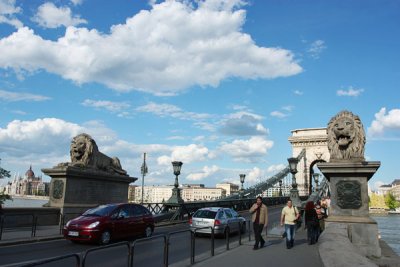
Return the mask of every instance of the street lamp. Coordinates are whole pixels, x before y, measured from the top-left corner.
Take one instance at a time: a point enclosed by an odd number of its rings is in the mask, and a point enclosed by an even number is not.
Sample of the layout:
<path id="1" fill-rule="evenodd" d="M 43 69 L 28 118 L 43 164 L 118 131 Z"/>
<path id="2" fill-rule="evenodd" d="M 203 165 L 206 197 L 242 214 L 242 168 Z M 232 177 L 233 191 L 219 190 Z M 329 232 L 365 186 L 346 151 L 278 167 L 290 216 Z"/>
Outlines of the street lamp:
<path id="1" fill-rule="evenodd" d="M 141 167 L 142 180 L 142 184 L 141 199 L 141 204 L 143 204 L 144 190 L 144 178 L 145 176 L 148 172 L 148 168 L 146 162 L 146 153 L 144 153 L 144 158 L 143 163 Z"/>
<path id="2" fill-rule="evenodd" d="M 244 189 L 243 185 L 245 180 L 245 176 L 246 176 L 245 174 L 241 174 L 239 175 L 240 177 L 240 181 L 241 185 L 240 194 L 241 198 L 243 197 Z"/>
<path id="3" fill-rule="evenodd" d="M 289 158 L 288 159 L 290 171 L 292 175 L 292 188 L 290 191 L 290 197 L 294 206 L 299 207 L 301 206 L 301 201 L 299 196 L 299 192 L 297 188 L 297 184 L 295 175 L 297 172 L 297 165 L 299 160 L 297 158 L 293 157 Z"/>
<path id="4" fill-rule="evenodd" d="M 168 199 L 168 203 L 178 204 L 183 203 L 183 201 L 180 195 L 180 189 L 178 188 L 179 186 L 178 177 L 180 174 L 181 168 L 183 164 L 182 162 L 178 161 L 174 161 L 172 162 L 175 178 L 174 188 L 172 190 L 172 194 L 169 200 Z"/>
<path id="5" fill-rule="evenodd" d="M 279 191 L 279 196 L 282 197 L 282 180 L 279 180 L 279 186 L 280 190 Z"/>
<path id="6" fill-rule="evenodd" d="M 314 173 L 313 176 L 315 184 L 315 190 L 317 193 L 318 189 L 319 179 L 320 174 L 318 173 Z"/>

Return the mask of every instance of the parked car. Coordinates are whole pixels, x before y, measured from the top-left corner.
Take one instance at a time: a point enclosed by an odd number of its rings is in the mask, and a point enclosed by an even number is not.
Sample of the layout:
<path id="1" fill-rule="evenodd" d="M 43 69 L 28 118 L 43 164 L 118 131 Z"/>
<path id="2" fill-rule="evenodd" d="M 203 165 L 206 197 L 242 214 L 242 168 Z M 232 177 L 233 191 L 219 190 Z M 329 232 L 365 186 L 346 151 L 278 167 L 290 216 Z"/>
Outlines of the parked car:
<path id="1" fill-rule="evenodd" d="M 119 203 L 115 204 L 108 204 L 99 206 L 88 210 L 78 217 L 67 222 L 63 230 L 63 234 L 66 239 L 73 241 L 80 241 L 97 242 L 101 244 L 108 244 L 111 240 L 124 239 L 135 236 L 142 236 L 147 237 L 151 236 L 154 230 L 154 220 L 153 216 L 148 209 L 141 205 L 130 203 Z"/>
<path id="2" fill-rule="evenodd" d="M 207 208 L 202 208 L 196 211 L 190 219 L 189 221 L 190 229 L 196 233 L 203 234 L 211 234 L 211 227 L 214 227 L 214 235 L 225 235 L 229 229 L 229 233 L 241 231 L 243 234 L 246 230 L 246 219 L 241 216 L 234 210 L 229 208 L 215 207 L 211 207 Z"/>

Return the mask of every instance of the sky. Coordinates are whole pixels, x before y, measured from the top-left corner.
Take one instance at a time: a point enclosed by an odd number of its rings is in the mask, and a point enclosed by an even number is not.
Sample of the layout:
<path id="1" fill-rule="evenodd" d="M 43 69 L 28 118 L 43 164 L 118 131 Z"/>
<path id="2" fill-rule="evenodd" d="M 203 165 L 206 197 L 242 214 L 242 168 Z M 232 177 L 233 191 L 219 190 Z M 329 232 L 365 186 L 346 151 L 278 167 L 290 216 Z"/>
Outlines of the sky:
<path id="1" fill-rule="evenodd" d="M 44 180 L 51 180 L 40 171 L 69 160 L 69 146 L 73 137 L 83 132 L 92 135 L 102 153 L 120 158 L 122 167 L 133 177 L 141 177 L 140 168 L 143 161 L 143 153 L 147 153 L 148 173 L 145 178 L 145 185 L 160 185 L 173 184 L 174 178 L 171 161 L 183 161 L 179 183 L 200 183 L 211 186 L 224 181 L 239 183 L 239 174 L 246 174 L 245 186 L 249 186 L 274 174 L 287 164 L 287 158 L 292 156 L 292 149 L 288 139 L 294 129 L 324 127 L 333 116 L 342 110 L 349 110 L 360 117 L 367 135 L 365 156 L 367 160 L 381 161 L 381 166 L 369 183 L 374 187 L 400 178 L 397 168 L 400 145 L 400 2 L 395 0 L 312 1 L 240 0 L 153 1 L 137 0 L 66 0 L 44 1 L 0 0 L 0 149 L 1 167 L 15 174 L 24 174 L 31 164 L 36 175 L 43 175 Z"/>

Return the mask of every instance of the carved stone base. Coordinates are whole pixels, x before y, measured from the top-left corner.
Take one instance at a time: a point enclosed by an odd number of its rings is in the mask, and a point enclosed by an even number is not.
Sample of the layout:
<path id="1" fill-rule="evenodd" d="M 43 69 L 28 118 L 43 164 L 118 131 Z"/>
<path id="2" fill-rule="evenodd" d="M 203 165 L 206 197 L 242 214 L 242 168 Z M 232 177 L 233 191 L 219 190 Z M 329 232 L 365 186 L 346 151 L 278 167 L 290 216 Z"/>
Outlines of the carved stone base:
<path id="1" fill-rule="evenodd" d="M 62 208 L 62 212 L 75 213 L 79 213 L 87 209 L 100 204 L 126 202 L 128 201 L 128 188 L 129 184 L 137 180 L 137 178 L 121 175 L 113 175 L 105 172 L 68 166 L 58 167 L 48 169 L 42 169 L 43 173 L 51 177 L 50 190 L 49 206 Z"/>
<path id="2" fill-rule="evenodd" d="M 331 204 L 330 215 L 339 216 L 368 216 L 369 212 L 368 199 L 368 181 L 374 174 L 380 166 L 380 162 L 346 162 L 338 163 L 340 162 L 333 163 L 318 163 L 317 166 L 330 183 L 331 199 Z"/>
<path id="3" fill-rule="evenodd" d="M 326 221 L 326 226 L 333 224 L 341 224 L 347 227 L 348 238 L 351 242 L 364 256 L 371 257 L 381 257 L 381 248 L 379 244 L 378 231 L 378 226 L 375 220 L 374 220 L 369 217 L 338 216 L 337 216 L 330 216 Z"/>

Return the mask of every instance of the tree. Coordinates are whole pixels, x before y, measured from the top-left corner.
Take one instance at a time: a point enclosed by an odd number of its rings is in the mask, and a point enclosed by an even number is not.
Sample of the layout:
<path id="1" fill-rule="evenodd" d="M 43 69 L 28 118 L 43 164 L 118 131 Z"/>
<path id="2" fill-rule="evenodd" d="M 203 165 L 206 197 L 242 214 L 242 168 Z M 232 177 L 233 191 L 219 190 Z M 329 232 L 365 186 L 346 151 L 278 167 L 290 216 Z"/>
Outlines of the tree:
<path id="1" fill-rule="evenodd" d="M 371 208 L 375 208 L 386 209 L 387 207 L 386 202 L 385 204 L 385 199 L 383 195 L 378 195 L 374 193 L 372 193 L 369 198 L 369 207 Z"/>
<path id="2" fill-rule="evenodd" d="M 7 199 L 8 200 L 12 200 L 11 196 L 7 194 L 5 194 L 5 187 L 4 189 L 1 193 L 0 191 L 0 209 L 1 207 Z"/>
<path id="3" fill-rule="evenodd" d="M 12 175 L 10 175 L 10 171 L 4 170 L 6 169 L 1 168 L 1 165 L 0 168 L 0 179 L 7 178 L 8 178 Z M 0 161 L 1 163 L 1 158 Z"/>
<path id="4" fill-rule="evenodd" d="M 390 193 L 385 196 L 385 202 L 389 209 L 392 210 L 393 210 L 400 206 L 400 204 L 396 199 L 392 193 Z"/>

